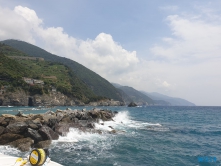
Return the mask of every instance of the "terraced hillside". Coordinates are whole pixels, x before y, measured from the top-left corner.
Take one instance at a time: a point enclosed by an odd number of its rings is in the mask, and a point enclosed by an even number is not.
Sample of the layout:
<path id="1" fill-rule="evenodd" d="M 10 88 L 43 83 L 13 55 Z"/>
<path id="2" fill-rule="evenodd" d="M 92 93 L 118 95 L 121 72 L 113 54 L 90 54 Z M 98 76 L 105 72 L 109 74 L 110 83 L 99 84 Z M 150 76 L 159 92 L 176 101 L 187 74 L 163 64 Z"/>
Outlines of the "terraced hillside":
<path id="1" fill-rule="evenodd" d="M 30 56 L 43 58 L 48 61 L 54 62 L 61 63 L 69 67 L 79 79 L 80 80 L 86 84 L 88 88 L 92 90 L 97 96 L 102 96 L 120 101 L 122 101 L 122 98 L 118 90 L 110 83 L 108 81 L 89 69 L 78 63 L 72 60 L 52 54 L 38 47 L 28 43 L 22 41 L 12 40 L 6 40 L 1 42 L 4 43 L 12 47 L 25 53 Z"/>

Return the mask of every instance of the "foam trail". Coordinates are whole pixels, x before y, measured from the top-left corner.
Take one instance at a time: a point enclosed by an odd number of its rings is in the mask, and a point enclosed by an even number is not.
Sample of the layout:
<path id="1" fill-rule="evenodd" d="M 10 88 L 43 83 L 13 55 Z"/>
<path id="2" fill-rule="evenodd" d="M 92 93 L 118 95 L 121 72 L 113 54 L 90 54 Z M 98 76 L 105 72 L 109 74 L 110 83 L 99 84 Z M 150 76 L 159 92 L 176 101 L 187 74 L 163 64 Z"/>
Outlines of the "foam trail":
<path id="1" fill-rule="evenodd" d="M 101 137 L 105 137 L 104 136 L 97 133 L 84 132 L 79 130 L 75 128 L 70 128 L 69 133 L 68 132 L 67 136 L 60 136 L 58 140 L 52 142 L 73 142 L 86 141 L 90 141 L 96 139 L 100 139 Z"/>

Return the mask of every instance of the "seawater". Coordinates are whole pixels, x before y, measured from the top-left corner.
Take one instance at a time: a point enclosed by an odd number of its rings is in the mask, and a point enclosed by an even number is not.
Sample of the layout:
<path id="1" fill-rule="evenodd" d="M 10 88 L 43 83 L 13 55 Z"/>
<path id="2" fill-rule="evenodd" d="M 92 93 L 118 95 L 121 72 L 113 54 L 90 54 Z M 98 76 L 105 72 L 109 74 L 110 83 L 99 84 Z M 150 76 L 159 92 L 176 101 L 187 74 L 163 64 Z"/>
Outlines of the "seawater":
<path id="1" fill-rule="evenodd" d="M 52 143 L 50 150 L 50 155 L 51 159 L 65 166 L 119 166 L 204 166 L 217 166 L 221 165 L 221 107 L 153 107 L 137 107 L 133 108 L 125 107 L 99 107 L 102 109 L 107 109 L 119 112 L 112 122 L 104 122 L 104 125 L 96 124 L 96 128 L 104 132 L 103 134 L 91 133 L 84 133 L 76 129 L 71 129 L 67 136 L 60 138 Z M 66 109 L 66 107 L 45 108 L 25 107 L 0 107 L 0 114 L 6 113 L 17 114 L 19 110 L 26 114 L 33 113 L 43 113 L 49 110 L 55 111 L 57 109 Z M 29 153 L 23 153 L 15 149 L 8 146 L 0 146 L 0 152 L 5 154 L 22 157 L 26 157 Z M 203 162 L 199 161 L 199 157 L 215 157 L 216 160 L 209 162 Z M 110 129 L 109 125 L 119 132 L 116 134 L 109 134 Z M 94 107 L 68 107 L 72 109 L 81 109 L 86 108 L 88 111 Z"/>

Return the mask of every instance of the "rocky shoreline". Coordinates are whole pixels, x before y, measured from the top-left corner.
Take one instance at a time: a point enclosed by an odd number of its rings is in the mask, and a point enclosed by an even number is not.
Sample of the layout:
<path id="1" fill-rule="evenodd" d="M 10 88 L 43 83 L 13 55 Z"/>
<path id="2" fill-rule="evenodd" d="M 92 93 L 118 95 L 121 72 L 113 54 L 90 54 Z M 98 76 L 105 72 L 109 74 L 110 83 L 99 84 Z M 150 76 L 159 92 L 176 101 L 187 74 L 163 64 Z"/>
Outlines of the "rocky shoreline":
<path id="1" fill-rule="evenodd" d="M 113 112 L 109 110 L 105 110 L 95 109 L 87 111 L 86 109 L 80 110 L 74 110 L 69 109 L 65 110 L 57 110 L 56 112 L 48 111 L 43 114 L 29 114 L 27 115 L 20 112 L 16 115 L 6 114 L 2 114 L 0 117 L 0 145 L 9 145 L 13 147 L 17 148 L 22 151 L 28 151 L 32 148 L 49 148 L 52 140 L 57 140 L 60 136 L 64 136 L 68 133 L 70 128 L 76 128 L 83 132 L 90 132 L 102 134 L 102 131 L 95 129 L 95 123 L 99 123 L 100 120 L 105 121 L 113 121 L 113 117 L 117 114 L 117 111 Z M 117 133 L 110 125 L 111 130 L 110 133 Z"/>

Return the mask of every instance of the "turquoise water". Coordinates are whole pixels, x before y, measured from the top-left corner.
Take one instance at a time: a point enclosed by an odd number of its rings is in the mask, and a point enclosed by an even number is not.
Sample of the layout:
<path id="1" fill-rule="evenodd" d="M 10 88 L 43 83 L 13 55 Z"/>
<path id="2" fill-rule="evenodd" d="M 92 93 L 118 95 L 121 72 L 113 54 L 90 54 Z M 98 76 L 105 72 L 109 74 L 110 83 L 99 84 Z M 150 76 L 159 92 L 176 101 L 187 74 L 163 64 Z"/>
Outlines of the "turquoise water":
<path id="1" fill-rule="evenodd" d="M 120 112 L 115 119 L 115 122 L 107 122 L 103 125 L 96 125 L 96 128 L 104 131 L 103 134 L 83 133 L 73 128 L 66 137 L 61 137 L 58 141 L 54 141 L 50 148 L 51 159 L 66 166 L 85 165 L 95 166 L 99 165 L 106 166 L 142 166 L 146 165 L 155 166 L 195 166 L 199 165 L 206 166 L 221 166 L 221 107 L 137 107 L 133 108 L 123 107 L 101 107 Z M 16 114 L 20 110 L 26 113 L 42 113 L 49 109 L 43 108 L 39 109 L 27 107 L 0 107 L 0 113 L 9 113 Z M 22 153 L 12 148 L 5 146 L 0 146 L 0 152 L 7 154 L 18 156 L 24 156 L 28 153 Z M 108 125 L 118 130 L 118 134 L 108 134 L 109 129 Z M 200 156 L 201 158 L 215 157 L 216 160 L 199 161 Z M 80 109 L 85 108 L 88 110 L 93 107 L 69 107 L 73 109 Z M 66 107 L 57 107 L 50 110 L 62 109 L 66 109 Z"/>

